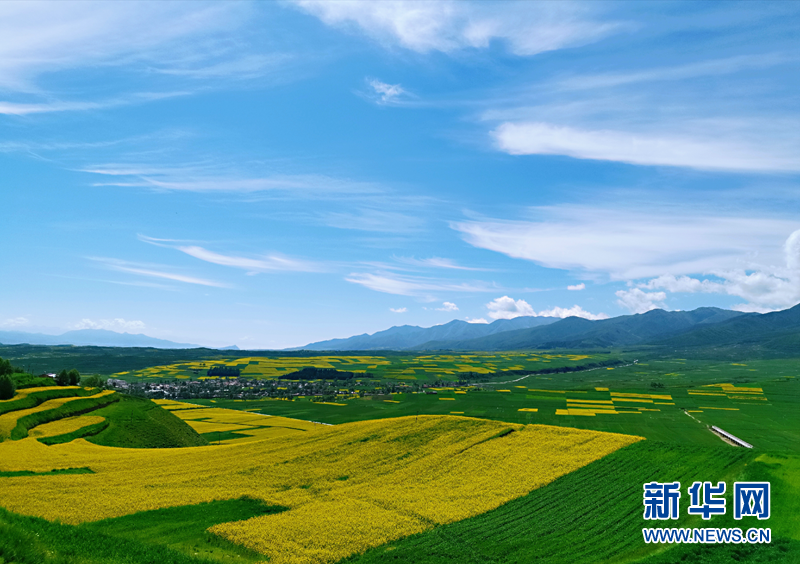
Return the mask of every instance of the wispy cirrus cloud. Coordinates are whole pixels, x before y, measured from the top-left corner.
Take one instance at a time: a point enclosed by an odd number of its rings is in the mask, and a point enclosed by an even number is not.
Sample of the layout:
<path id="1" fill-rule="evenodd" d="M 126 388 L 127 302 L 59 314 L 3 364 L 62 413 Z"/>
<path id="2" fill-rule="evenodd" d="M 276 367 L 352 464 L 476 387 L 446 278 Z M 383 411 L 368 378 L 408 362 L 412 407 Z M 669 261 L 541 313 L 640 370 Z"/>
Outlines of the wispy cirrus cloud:
<path id="1" fill-rule="evenodd" d="M 548 51 L 590 43 L 626 27 L 619 22 L 602 20 L 592 5 L 568 1 L 543 3 L 523 2 L 497 2 L 491 3 L 445 0 L 432 1 L 418 0 L 386 0 L 379 2 L 358 2 L 323 0 L 294 0 L 298 7 L 329 25 L 358 30 L 387 47 L 397 46 L 421 53 L 436 52 L 455 53 L 470 49 L 486 49 L 494 42 L 502 42 L 511 53 L 520 56 L 529 56 Z"/>
<path id="2" fill-rule="evenodd" d="M 251 274 L 262 272 L 289 271 L 294 272 L 318 272 L 324 269 L 321 264 L 310 261 L 289 257 L 276 253 L 255 257 L 248 257 L 218 253 L 194 244 L 188 244 L 175 240 L 154 238 L 139 234 L 138 237 L 141 241 L 158 246 L 171 248 L 203 261 L 219 265 L 242 269 Z"/>
<path id="3" fill-rule="evenodd" d="M 733 74 L 751 70 L 759 70 L 798 61 L 796 56 L 778 52 L 773 53 L 747 54 L 728 57 L 700 60 L 679 65 L 663 66 L 641 69 L 632 69 L 625 72 L 611 72 L 595 74 L 581 74 L 558 80 L 551 86 L 559 91 L 569 90 L 591 90 L 654 82 L 683 81 L 688 79 L 703 78 Z"/>
<path id="4" fill-rule="evenodd" d="M 46 74 L 86 67 L 128 67 L 142 73 L 151 72 L 154 66 L 164 72 L 195 71 L 229 65 L 228 76 L 267 66 L 269 61 L 261 60 L 251 54 L 232 51 L 222 36 L 242 27 L 252 15 L 252 7 L 245 3 L 157 3 L 137 1 L 113 4 L 79 1 L 70 3 L 56 2 L 39 3 L 13 2 L 0 3 L 0 87 L 10 91 L 39 92 L 38 79 Z"/>
<path id="5" fill-rule="evenodd" d="M 446 292 L 464 292 L 468 293 L 497 291 L 497 287 L 483 282 L 462 282 L 414 276 L 404 276 L 393 273 L 353 273 L 344 279 L 349 282 L 361 285 L 372 290 L 384 293 L 425 298 L 434 301 L 434 294 Z"/>
<path id="6" fill-rule="evenodd" d="M 167 280 L 189 284 L 221 288 L 229 288 L 230 285 L 220 282 L 208 279 L 191 276 L 175 272 L 171 270 L 165 270 L 164 266 L 146 264 L 105 257 L 86 257 L 90 260 L 103 265 L 106 269 L 118 272 L 134 274 L 140 276 Z"/>
<path id="7" fill-rule="evenodd" d="M 140 187 L 166 191 L 209 192 L 237 192 L 241 193 L 272 192 L 292 193 L 297 195 L 312 194 L 318 196 L 326 194 L 374 194 L 382 192 L 382 188 L 375 183 L 356 181 L 319 174 L 260 174 L 255 172 L 248 176 L 236 171 L 229 171 L 213 164 L 189 164 L 182 166 L 163 166 L 158 164 L 136 163 L 108 163 L 81 167 L 79 171 L 99 175 L 105 180 L 94 182 L 96 186 Z"/>
<path id="8" fill-rule="evenodd" d="M 320 218 L 328 226 L 342 229 L 394 233 L 408 233 L 421 231 L 424 227 L 426 221 L 421 216 L 399 211 L 392 211 L 370 207 L 361 207 L 353 211 L 337 211 L 321 212 Z"/>
<path id="9" fill-rule="evenodd" d="M 71 111 L 90 111 L 139 104 L 152 101 L 190 95 L 188 91 L 178 91 L 174 92 L 158 92 L 146 93 L 142 92 L 109 99 L 93 101 L 53 101 L 30 103 L 17 103 L 0 101 L 0 114 L 23 116 L 32 114 L 51 113 Z"/>
<path id="10" fill-rule="evenodd" d="M 451 259 L 439 257 L 434 257 L 418 259 L 414 257 L 395 257 L 396 260 L 403 263 L 416 266 L 470 271 L 485 271 L 490 269 L 471 267 L 460 265 Z"/>

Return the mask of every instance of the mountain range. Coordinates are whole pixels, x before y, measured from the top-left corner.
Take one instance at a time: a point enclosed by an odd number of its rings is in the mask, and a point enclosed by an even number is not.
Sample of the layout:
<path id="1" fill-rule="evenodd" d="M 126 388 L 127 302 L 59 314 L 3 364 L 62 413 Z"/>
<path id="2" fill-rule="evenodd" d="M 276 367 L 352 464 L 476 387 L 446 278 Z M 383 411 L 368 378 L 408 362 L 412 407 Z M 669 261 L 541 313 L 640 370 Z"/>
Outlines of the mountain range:
<path id="1" fill-rule="evenodd" d="M 535 349 L 589 349 L 649 345 L 681 349 L 697 347 L 733 348 L 746 346 L 800 354 L 800 304 L 790 309 L 763 314 L 745 313 L 710 307 L 699 308 L 691 311 L 665 311 L 660 309 L 602 320 L 591 320 L 575 317 L 564 318 L 522 317 L 480 325 L 457 321 L 428 328 L 401 326 L 372 334 L 312 343 L 297 349 L 314 350 L 474 350 L 489 351 Z"/>
<path id="2" fill-rule="evenodd" d="M 542 326 L 557 322 L 560 318 L 523 316 L 512 319 L 501 319 L 490 324 L 480 323 L 471 323 L 459 320 L 455 320 L 448 323 L 427 328 L 407 325 L 397 326 L 370 335 L 364 334 L 342 339 L 335 339 L 317 342 L 288 350 L 398 350 L 419 348 L 430 342 L 452 342 L 479 338 L 505 332 Z"/>
<path id="3" fill-rule="evenodd" d="M 112 331 L 100 329 L 85 329 L 69 331 L 58 335 L 51 335 L 39 333 L 29 333 L 17 331 L 0 331 L 0 344 L 9 345 L 20 344 L 45 345 L 107 346 L 118 347 L 143 347 L 169 349 L 199 348 L 199 345 L 172 342 L 172 341 L 150 337 L 142 334 L 119 333 Z"/>

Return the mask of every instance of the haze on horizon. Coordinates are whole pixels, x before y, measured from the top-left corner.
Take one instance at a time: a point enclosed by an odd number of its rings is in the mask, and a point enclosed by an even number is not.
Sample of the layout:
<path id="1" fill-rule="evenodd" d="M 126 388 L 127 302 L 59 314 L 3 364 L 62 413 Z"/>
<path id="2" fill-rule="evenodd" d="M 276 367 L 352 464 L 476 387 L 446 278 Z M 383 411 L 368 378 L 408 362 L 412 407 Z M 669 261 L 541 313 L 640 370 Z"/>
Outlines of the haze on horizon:
<path id="1" fill-rule="evenodd" d="M 800 4 L 780 2 L 682 3 L 385 1 L 368 3 L 300 0 L 285 2 L 0 2 L 0 194 L 2 205 L 0 331 L 63 333 L 72 329 L 99 328 L 209 346 L 279 349 L 406 324 L 428 327 L 458 318 L 478 323 L 529 315 L 599 319 L 660 308 L 688 310 L 703 306 L 767 313 L 800 303 L 800 117 L 798 113 Z"/>

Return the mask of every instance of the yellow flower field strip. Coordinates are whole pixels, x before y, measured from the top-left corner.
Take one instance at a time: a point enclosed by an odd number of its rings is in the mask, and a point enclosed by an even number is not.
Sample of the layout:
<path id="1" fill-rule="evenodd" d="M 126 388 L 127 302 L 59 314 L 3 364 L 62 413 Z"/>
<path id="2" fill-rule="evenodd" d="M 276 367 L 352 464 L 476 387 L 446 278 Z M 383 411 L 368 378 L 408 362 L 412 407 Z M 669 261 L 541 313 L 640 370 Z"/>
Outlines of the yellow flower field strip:
<path id="1" fill-rule="evenodd" d="M 641 403 L 655 403 L 650 399 L 639 398 L 617 397 L 613 397 L 613 402 L 618 402 Z"/>
<path id="2" fill-rule="evenodd" d="M 193 409 L 202 408 L 201 405 L 184 402 L 177 401 L 173 400 L 159 399 L 155 399 L 154 402 L 159 405 L 163 408 L 169 410 Z"/>
<path id="3" fill-rule="evenodd" d="M 391 403 L 400 403 L 400 401 L 396 400 L 383 400 L 384 402 Z"/>
<path id="4" fill-rule="evenodd" d="M 340 406 L 344 406 L 348 405 L 343 403 L 327 402 L 315 402 L 315 404 L 320 405 L 325 405 Z"/>
<path id="5" fill-rule="evenodd" d="M 463 411 L 460 412 L 452 411 L 451 410 L 450 414 L 461 415 L 465 414 L 464 413 Z"/>
<path id="6" fill-rule="evenodd" d="M 510 393 L 511 393 L 511 390 L 509 389 L 499 389 L 495 391 L 499 392 Z"/>
<path id="7" fill-rule="evenodd" d="M 477 515 L 523 495 L 640 438 L 614 434 L 536 425 L 521 425 L 451 416 L 414 416 L 318 427 L 312 432 L 228 445 L 175 449 L 122 449 L 97 446 L 80 439 L 69 444 L 46 447 L 31 439 L 0 443 L 0 470 L 47 471 L 54 468 L 90 467 L 96 474 L 47 476 L 48 496 L 42 496 L 42 476 L 4 478 L 3 505 L 13 511 L 77 524 L 146 510 L 249 495 L 291 508 L 282 514 L 215 526 L 213 532 L 267 554 L 272 564 L 327 563 L 419 530 Z M 334 514 L 342 527 L 331 529 L 326 522 Z M 409 439 L 417 446 L 408 453 Z"/>
<path id="8" fill-rule="evenodd" d="M 654 405 L 675 405 L 675 403 L 661 402 L 654 402 Z"/>
<path id="9" fill-rule="evenodd" d="M 700 406 L 702 410 L 703 409 L 722 410 L 739 410 L 739 408 L 732 408 L 714 407 Z"/>
<path id="10" fill-rule="evenodd" d="M 767 398 L 765 397 L 743 396 L 739 396 L 729 395 L 727 396 L 729 399 L 746 400 L 754 400 L 767 401 Z"/>
<path id="11" fill-rule="evenodd" d="M 80 389 L 76 386 L 47 386 L 49 387 L 27 388 L 21 389 L 16 391 L 14 397 L 6 400 L 0 400 L 0 404 L 11 402 L 24 398 L 33 393 L 43 392 L 56 389 L 60 390 L 65 389 Z"/>
<path id="12" fill-rule="evenodd" d="M 455 401 L 455 398 L 449 398 L 448 398 L 443 397 L 438 399 L 441 401 Z"/>
<path id="13" fill-rule="evenodd" d="M 106 418 L 99 416 L 74 416 L 43 424 L 35 427 L 29 431 L 29 436 L 36 438 L 51 437 L 60 435 L 70 433 L 87 426 L 102 422 Z"/>
<path id="14" fill-rule="evenodd" d="M 688 391 L 688 395 L 693 396 L 697 396 L 726 397 L 725 393 L 703 392 L 698 392 Z"/>
<path id="15" fill-rule="evenodd" d="M 92 396 L 83 396 L 60 398 L 46 401 L 36 407 L 23 410 L 19 410 L 0 415 L 0 439 L 4 439 L 9 437 L 11 432 L 16 426 L 19 419 L 30 414 L 57 408 L 71 401 L 79 400 L 88 397 L 98 398 L 115 393 L 113 390 L 106 390 Z"/>
<path id="16" fill-rule="evenodd" d="M 599 404 L 603 404 L 612 405 L 614 401 L 610 400 L 585 400 L 579 399 L 567 398 L 567 403 L 584 403 Z"/>
<path id="17" fill-rule="evenodd" d="M 465 391 L 455 391 L 455 394 L 467 394 L 467 392 Z"/>
<path id="18" fill-rule="evenodd" d="M 601 387 L 595 387 L 595 390 L 598 391 L 609 391 L 609 388 Z"/>
<path id="19" fill-rule="evenodd" d="M 704 411 L 700 410 L 687 410 L 687 413 L 701 413 Z"/>
<path id="20" fill-rule="evenodd" d="M 610 392 L 610 396 L 613 398 L 638 398 L 656 400 L 672 400 L 671 395 L 645 394 L 630 393 L 626 393 Z"/>
<path id="21" fill-rule="evenodd" d="M 522 409 L 518 409 L 518 411 L 523 412 L 538 412 L 538 408 L 520 408 Z"/>
<path id="22" fill-rule="evenodd" d="M 195 410 L 181 410 L 172 412 L 191 426 L 193 422 L 214 423 L 222 425 L 235 424 L 244 428 L 263 427 L 284 427 L 303 430 L 310 430 L 314 428 L 314 423 L 308 421 L 277 416 L 273 416 L 221 408 L 204 408 Z"/>

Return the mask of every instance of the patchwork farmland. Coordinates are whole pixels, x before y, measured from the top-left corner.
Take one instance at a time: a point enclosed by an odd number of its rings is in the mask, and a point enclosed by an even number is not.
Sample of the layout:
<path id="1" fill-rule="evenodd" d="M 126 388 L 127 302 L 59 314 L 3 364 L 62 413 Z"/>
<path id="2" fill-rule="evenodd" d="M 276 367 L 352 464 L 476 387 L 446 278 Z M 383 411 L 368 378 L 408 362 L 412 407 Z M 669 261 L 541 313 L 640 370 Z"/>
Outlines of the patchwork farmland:
<path id="1" fill-rule="evenodd" d="M 497 561 L 502 562 L 673 562 L 726 562 L 732 558 L 732 547 L 675 547 L 669 550 L 642 542 L 642 484 L 651 481 L 708 481 L 769 480 L 773 485 L 772 544 L 738 548 L 743 561 L 792 561 L 800 549 L 800 445 L 798 364 L 792 361 L 718 362 L 657 358 L 622 358 L 613 366 L 597 366 L 614 355 L 512 353 L 495 355 L 313 356 L 306 357 L 218 359 L 159 365 L 125 375 L 130 382 L 159 380 L 188 381 L 202 364 L 242 366 L 242 379 L 293 383 L 279 377 L 305 367 L 375 371 L 377 378 L 354 378 L 334 401 L 300 395 L 284 398 L 145 399 L 112 390 L 57 386 L 24 388 L 0 404 L 1 557 L 12 562 L 62 562 L 49 555 L 72 554 L 75 562 L 273 562 L 280 563 Z M 708 430 L 713 424 L 754 445 L 754 449 L 733 448 Z M 697 516 L 682 515 L 674 526 L 708 526 Z M 542 363 L 583 368 L 573 371 L 541 372 Z M 713 526 L 739 526 L 728 514 L 712 518 Z M 408 385 L 408 369 L 419 382 L 416 393 Z M 465 373 L 479 376 L 469 384 L 458 383 Z M 390 385 L 404 391 L 384 393 Z"/>

